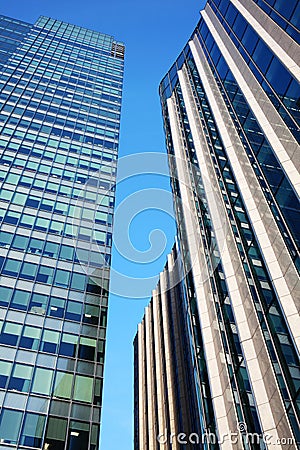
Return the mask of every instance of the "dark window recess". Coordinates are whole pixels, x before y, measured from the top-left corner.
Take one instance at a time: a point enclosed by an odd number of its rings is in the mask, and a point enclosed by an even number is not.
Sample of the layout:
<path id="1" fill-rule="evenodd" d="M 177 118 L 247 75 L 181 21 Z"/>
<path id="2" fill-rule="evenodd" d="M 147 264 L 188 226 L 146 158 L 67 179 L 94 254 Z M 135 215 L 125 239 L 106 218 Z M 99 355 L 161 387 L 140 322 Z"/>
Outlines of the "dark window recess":
<path id="1" fill-rule="evenodd" d="M 14 346 L 16 345 L 18 340 L 18 336 L 17 336 L 13 334 L 6 333 L 2 333 L 0 337 L 0 343 L 3 344 Z"/>
<path id="2" fill-rule="evenodd" d="M 63 355 L 71 357 L 75 357 L 76 355 L 76 345 L 66 342 L 61 342 L 59 352 L 60 355 Z"/>
<path id="3" fill-rule="evenodd" d="M 84 450 L 88 450 L 89 446 L 88 447 L 89 437 L 89 432 L 81 429 L 76 430 L 75 428 L 69 431 L 69 436 L 68 441 L 67 450 L 78 450 L 76 449 Z"/>
<path id="4" fill-rule="evenodd" d="M 26 202 L 26 205 L 25 206 L 36 208 L 40 207 L 39 206 L 39 203 L 41 203 L 37 200 L 28 198 Z"/>
<path id="5" fill-rule="evenodd" d="M 16 224 L 17 224 L 18 220 L 18 218 L 10 216 L 10 215 L 8 212 L 3 220 L 5 223 Z"/>
<path id="6" fill-rule="evenodd" d="M 95 347 L 94 347 L 81 344 L 79 346 L 79 352 L 78 357 L 81 359 L 89 360 L 94 361 L 95 353 Z"/>
<path id="7" fill-rule="evenodd" d="M 125 50 L 124 46 L 119 44 L 113 43 L 112 42 L 111 56 L 118 57 L 116 58 L 124 59 Z"/>

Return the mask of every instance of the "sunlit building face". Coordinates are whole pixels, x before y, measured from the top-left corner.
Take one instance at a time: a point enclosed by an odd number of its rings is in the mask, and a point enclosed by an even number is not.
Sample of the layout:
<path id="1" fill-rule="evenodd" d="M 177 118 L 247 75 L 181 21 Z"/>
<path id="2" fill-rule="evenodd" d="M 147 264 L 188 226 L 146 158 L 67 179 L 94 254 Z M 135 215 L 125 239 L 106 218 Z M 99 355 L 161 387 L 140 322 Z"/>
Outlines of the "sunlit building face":
<path id="1" fill-rule="evenodd" d="M 300 6 L 299 1 L 263 0 L 209 0 L 187 45 L 161 83 L 160 90 L 178 230 L 179 257 L 184 265 L 180 290 L 168 289 L 168 279 L 172 279 L 174 266 L 168 263 L 139 330 L 135 343 L 136 353 L 136 430 L 135 449 L 151 448 L 160 436 L 166 448 L 184 448 L 182 440 L 188 441 L 187 449 L 198 448 L 206 432 L 216 438 L 204 442 L 205 448 L 270 448 L 275 445 L 295 449 L 299 440 L 299 271 L 300 215 L 299 200 L 300 178 L 299 172 L 300 110 L 299 28 Z M 169 306 L 179 294 L 185 311 L 181 320 L 187 319 L 188 339 L 191 344 L 190 356 L 184 360 L 195 376 L 179 372 L 180 360 L 178 346 L 182 342 L 182 352 L 187 353 L 186 336 L 173 335 L 173 344 L 166 345 L 168 334 L 172 333 L 177 313 Z M 184 420 L 196 410 L 199 414 L 198 427 Z M 182 393 L 190 382 L 190 404 Z M 162 343 L 156 327 L 166 336 Z M 167 382 L 162 384 L 162 369 Z M 168 382 L 168 369 L 173 374 Z M 170 404 L 173 395 L 176 401 Z"/>

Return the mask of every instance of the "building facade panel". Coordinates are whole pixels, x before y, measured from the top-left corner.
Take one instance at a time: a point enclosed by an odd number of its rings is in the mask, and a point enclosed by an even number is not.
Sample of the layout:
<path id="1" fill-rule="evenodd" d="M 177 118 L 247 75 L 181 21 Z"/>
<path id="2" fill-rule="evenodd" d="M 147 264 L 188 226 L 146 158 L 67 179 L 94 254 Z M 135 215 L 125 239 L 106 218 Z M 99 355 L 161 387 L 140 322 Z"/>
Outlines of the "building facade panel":
<path id="1" fill-rule="evenodd" d="M 122 86 L 124 47 L 110 36 L 42 16 L 32 25 L 0 16 L 0 36 L 8 36 L 1 55 L 0 88 L 1 163 L 0 254 L 1 276 L 1 348 L 0 373 L 1 385 L 0 448 L 86 449 L 98 449 L 101 410 L 111 248 L 112 225 Z"/>
<path id="2" fill-rule="evenodd" d="M 185 330 L 187 323 L 182 317 L 190 313 L 184 309 L 188 306 L 182 303 L 182 294 L 184 286 L 172 285 L 172 277 L 178 278 L 178 264 L 177 251 L 175 247 L 162 273 L 157 288 L 153 292 L 152 300 L 146 310 L 142 322 L 138 327 L 138 331 L 134 343 L 136 352 L 134 362 L 136 371 L 140 374 L 152 364 L 151 371 L 154 376 L 146 379 L 146 387 L 141 377 L 135 377 L 135 421 L 139 417 L 138 427 L 135 431 L 134 449 L 184 449 L 187 445 L 192 449 L 200 448 L 197 440 L 200 435 L 200 426 L 198 410 L 196 403 L 197 394 L 193 382 L 193 368 L 191 364 L 191 348 L 186 339 L 188 335 Z M 149 340 L 142 327 L 152 325 L 156 331 Z M 143 420 L 141 420 L 140 411 L 143 411 Z M 152 356 L 156 351 L 156 357 L 153 361 Z M 189 441 L 191 433 L 195 434 Z M 156 404 L 156 411 L 152 406 Z M 145 354 L 145 359 L 140 357 Z"/>
<path id="3" fill-rule="evenodd" d="M 299 145 L 300 89 L 298 49 L 299 26 L 297 16 L 298 2 L 286 3 L 279 1 L 208 0 L 199 22 L 187 45 L 161 83 L 160 90 L 182 266 L 182 271 L 187 298 L 183 295 L 182 301 L 189 303 L 191 315 L 185 316 L 191 347 L 191 361 L 195 362 L 195 379 L 197 406 L 203 433 L 211 431 L 220 438 L 218 443 L 207 442 L 208 448 L 283 448 L 295 449 L 300 438 L 299 433 L 299 281 Z M 226 431 L 237 432 L 238 440 L 222 439 Z M 193 359 L 193 350 L 201 357 Z M 200 388 L 206 384 L 207 395 Z"/>

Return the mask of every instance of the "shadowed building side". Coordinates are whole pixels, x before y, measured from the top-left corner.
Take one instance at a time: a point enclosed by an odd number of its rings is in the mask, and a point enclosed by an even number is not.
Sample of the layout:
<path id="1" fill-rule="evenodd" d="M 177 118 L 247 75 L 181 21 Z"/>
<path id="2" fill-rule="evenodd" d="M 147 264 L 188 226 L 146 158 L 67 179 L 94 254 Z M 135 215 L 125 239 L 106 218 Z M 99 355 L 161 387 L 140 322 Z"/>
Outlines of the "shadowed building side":
<path id="1" fill-rule="evenodd" d="M 157 287 L 153 292 L 152 300 L 146 309 L 144 318 L 138 327 L 138 331 L 134 341 L 134 365 L 135 369 L 134 388 L 134 400 L 135 426 L 134 449 L 182 449 L 182 441 L 187 441 L 190 449 L 199 448 L 186 440 L 193 432 L 200 436 L 200 429 L 193 370 L 193 345 L 189 342 L 187 329 L 190 311 L 189 306 L 186 302 L 185 286 L 183 282 L 176 283 L 180 280 L 179 261 L 177 254 L 178 250 L 175 246 L 162 273 Z M 198 442 L 195 435 L 194 442 Z"/>

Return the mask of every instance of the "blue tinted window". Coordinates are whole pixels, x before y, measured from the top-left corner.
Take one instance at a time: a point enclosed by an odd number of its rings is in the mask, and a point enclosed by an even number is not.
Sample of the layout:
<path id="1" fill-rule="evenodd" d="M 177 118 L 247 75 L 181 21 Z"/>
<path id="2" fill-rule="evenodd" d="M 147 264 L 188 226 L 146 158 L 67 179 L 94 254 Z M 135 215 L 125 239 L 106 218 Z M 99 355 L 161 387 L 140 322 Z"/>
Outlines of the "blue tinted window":
<path id="1" fill-rule="evenodd" d="M 77 302 L 69 301 L 67 305 L 67 308 L 65 317 L 70 320 L 79 321 L 81 320 L 82 308 L 82 304 Z"/>
<path id="2" fill-rule="evenodd" d="M 252 57 L 262 72 L 265 72 L 269 65 L 273 57 L 273 54 L 262 40 L 260 40 L 257 45 L 254 52 Z"/>
<path id="3" fill-rule="evenodd" d="M 60 251 L 60 258 L 72 261 L 74 256 L 74 248 L 69 246 L 63 245 L 62 244 Z"/>
<path id="4" fill-rule="evenodd" d="M 17 442 L 23 414 L 21 411 L 11 410 L 3 408 L 1 412 L 0 421 L 1 439 L 2 443 L 16 444 Z"/>
<path id="5" fill-rule="evenodd" d="M 3 274 L 13 276 L 17 276 L 20 270 L 21 265 L 21 261 L 11 259 L 7 259 L 4 265 L 3 272 Z"/>
<path id="6" fill-rule="evenodd" d="M 48 309 L 48 315 L 55 316 L 53 317 L 58 317 L 62 318 L 64 316 L 65 306 L 66 301 L 63 299 L 62 299 L 55 297 L 50 297 L 50 299 Z"/>
<path id="7" fill-rule="evenodd" d="M 274 4 L 275 9 L 285 17 L 289 20 L 293 11 L 294 11 L 296 5 L 299 4 L 298 0 L 288 0 L 290 1 L 282 0 L 276 0 L 276 1 Z"/>
<path id="8" fill-rule="evenodd" d="M 0 305 L 2 306 L 6 306 L 9 304 L 10 300 L 13 290 L 10 288 L 2 286 L 0 286 Z"/>
<path id="9" fill-rule="evenodd" d="M 35 279 L 39 282 L 43 283 L 50 284 L 53 282 L 54 270 L 53 268 L 45 266 L 40 266 L 38 270 L 37 279 Z"/>
<path id="10" fill-rule="evenodd" d="M 236 8 L 231 4 L 230 4 L 226 13 L 225 18 L 231 28 L 236 18 L 238 13 L 237 12 Z"/>
<path id="11" fill-rule="evenodd" d="M 300 5 L 299 1 L 295 0 L 297 3 L 297 5 L 293 14 L 292 15 L 291 19 L 291 23 L 299 30 L 300 26 Z M 299 31 L 297 33 L 297 37 L 298 37 L 297 41 L 299 44 Z"/>
<path id="12" fill-rule="evenodd" d="M 247 29 L 242 40 L 242 42 L 249 54 L 253 54 L 252 53 L 258 41 L 258 38 L 256 32 L 248 25 Z"/>
<path id="13" fill-rule="evenodd" d="M 56 272 L 54 282 L 55 285 L 59 286 L 66 287 L 69 285 L 70 277 L 70 272 L 61 269 L 57 269 Z"/>
<path id="14" fill-rule="evenodd" d="M 44 255 L 52 257 L 57 257 L 58 253 L 59 245 L 51 242 L 46 242 L 45 247 L 43 253 Z"/>
<path id="15" fill-rule="evenodd" d="M 11 307 L 15 307 L 17 309 L 26 310 L 28 306 L 30 297 L 30 293 L 25 291 L 19 290 L 15 290 L 14 293 L 12 300 Z"/>
<path id="16" fill-rule="evenodd" d="M 35 264 L 24 262 L 20 273 L 20 277 L 29 280 L 34 280 L 37 272 L 38 266 Z"/>
<path id="17" fill-rule="evenodd" d="M 11 243 L 13 238 L 13 234 L 8 233 L 6 232 L 0 231 L 0 246 L 4 247 L 8 247 Z"/>
<path id="18" fill-rule="evenodd" d="M 279 60 L 275 57 L 274 58 L 266 74 L 267 79 L 275 90 L 276 91 L 277 91 L 279 95 L 284 95 L 292 77 Z"/>
<path id="19" fill-rule="evenodd" d="M 74 272 L 72 275 L 71 288 L 84 291 L 86 281 L 86 277 L 85 275 Z"/>
<path id="20" fill-rule="evenodd" d="M 236 19 L 233 25 L 232 29 L 239 39 L 241 39 L 244 33 L 247 26 L 247 23 L 243 16 L 239 14 Z"/>
<path id="21" fill-rule="evenodd" d="M 32 253 L 41 254 L 44 246 L 44 241 L 38 239 L 32 238 L 31 238 L 29 242 L 28 249 L 29 252 Z"/>
<path id="22" fill-rule="evenodd" d="M 30 447 L 40 448 L 43 442 L 42 439 L 43 434 L 45 425 L 45 421 L 46 417 L 38 414 L 30 413 L 26 413 L 25 416 L 21 434 L 20 443 L 22 445 Z"/>

